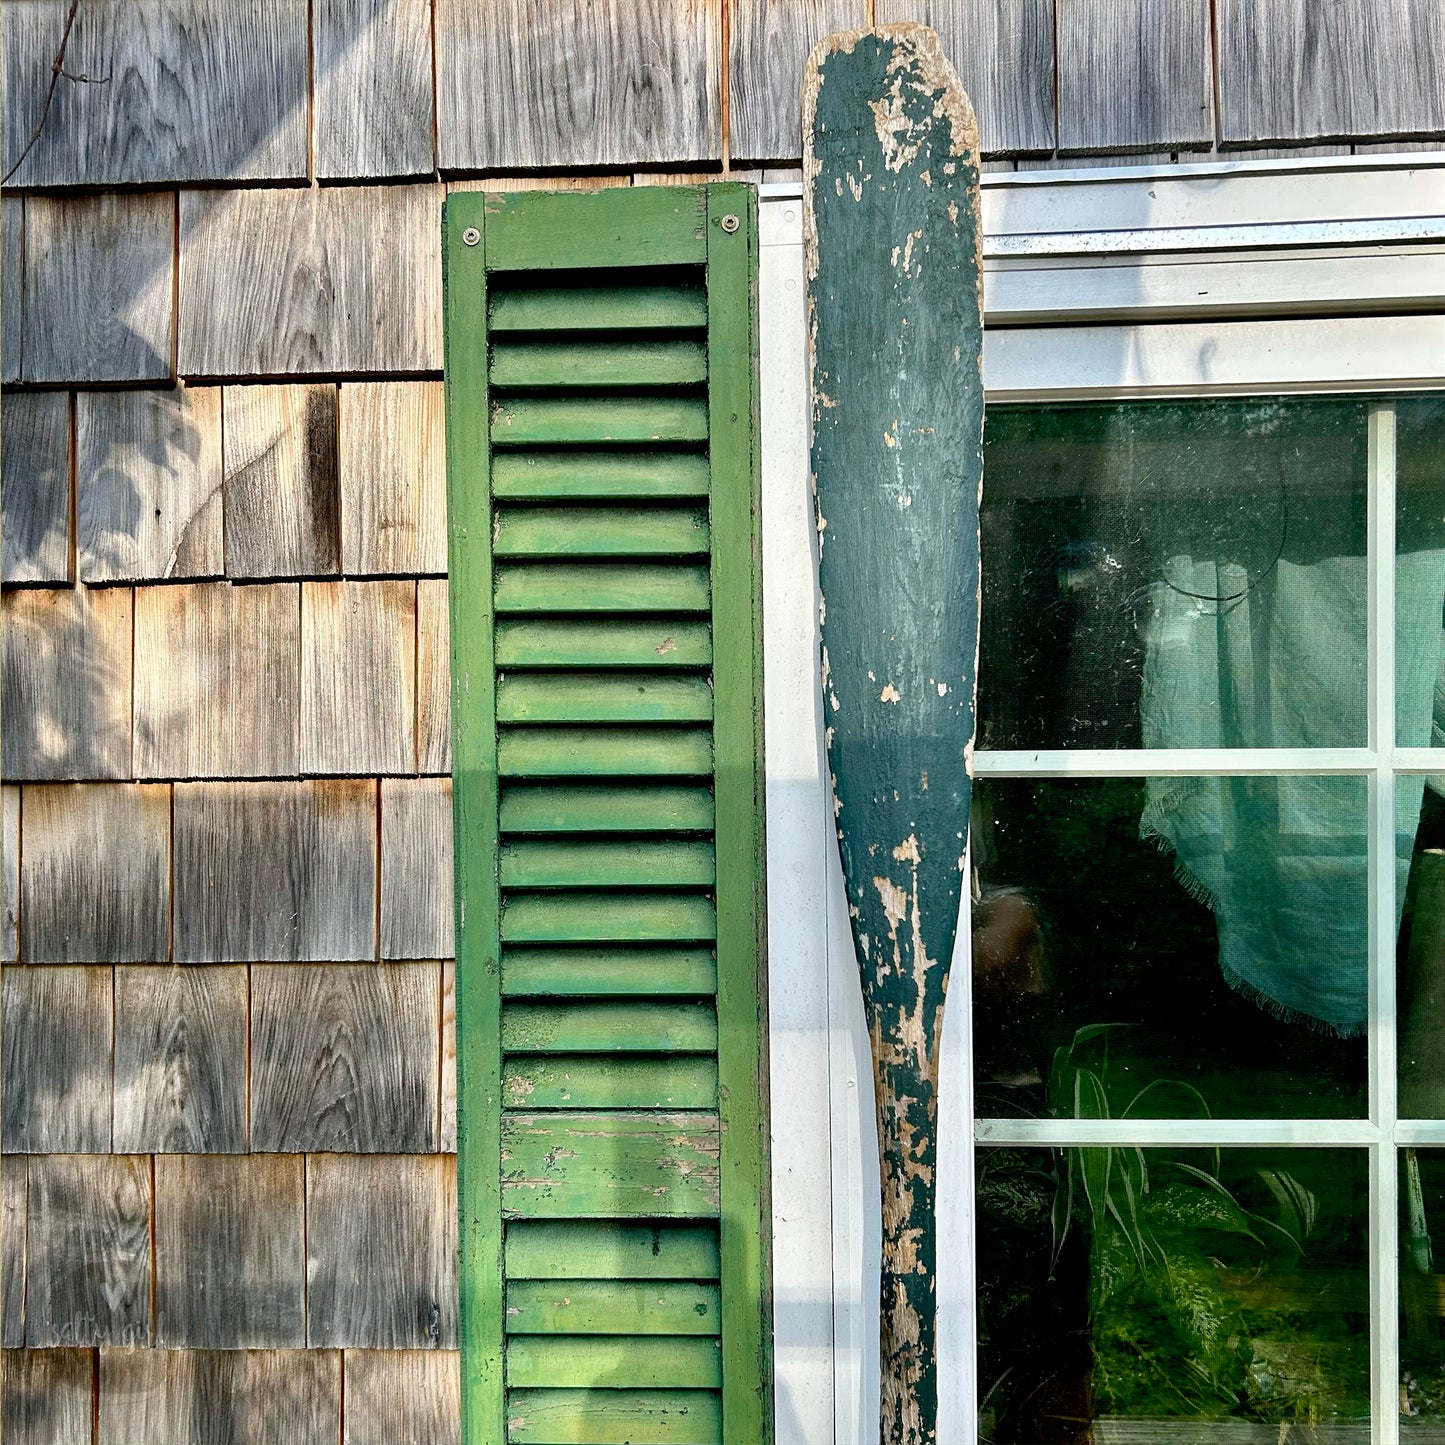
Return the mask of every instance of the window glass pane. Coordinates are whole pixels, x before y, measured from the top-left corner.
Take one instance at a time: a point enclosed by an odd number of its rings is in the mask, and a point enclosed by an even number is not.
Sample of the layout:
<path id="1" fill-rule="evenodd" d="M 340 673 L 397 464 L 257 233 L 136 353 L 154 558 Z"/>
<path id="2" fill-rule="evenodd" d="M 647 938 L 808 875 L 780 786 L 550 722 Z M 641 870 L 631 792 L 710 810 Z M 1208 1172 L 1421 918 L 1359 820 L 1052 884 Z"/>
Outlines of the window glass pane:
<path id="1" fill-rule="evenodd" d="M 1403 1438 L 1437 1440 L 1445 1436 L 1445 1171 L 1445 1149 L 1407 1149 L 1401 1152 L 1399 1179 L 1401 1407 Z"/>
<path id="2" fill-rule="evenodd" d="M 987 748 L 1356 746 L 1365 744 L 1367 403 L 1351 399 L 1195 401 L 990 409 L 987 424 L 982 532 L 983 594 L 980 683 L 980 746 Z"/>
<path id="3" fill-rule="evenodd" d="M 972 854 L 981 896 L 973 910 L 975 1106 L 980 1117 L 1044 1116 L 1215 1118 L 1360 1116 L 1365 1108 L 1367 977 L 1366 783 L 1360 777 L 1268 777 L 1260 778 L 978 780 L 973 811 Z"/>
<path id="4" fill-rule="evenodd" d="M 1445 1118 L 1445 799 L 1439 790 L 1445 779 L 1402 776 L 1397 779 L 1398 808 L 1404 823 L 1419 819 L 1404 897 L 1397 956 L 1399 1111 L 1404 1118 Z"/>
<path id="5" fill-rule="evenodd" d="M 990 1445 L 1248 1442 L 1367 1440 L 1369 1352 L 1365 1155 L 1353 1150 L 992 1147 L 977 1154 L 980 1439 Z"/>
<path id="6" fill-rule="evenodd" d="M 1441 746 L 1445 741 L 1445 655 L 1442 610 L 1445 605 L 1445 396 L 1400 399 L 1396 405 L 1397 469 L 1396 669 L 1397 743 L 1408 747 Z"/>

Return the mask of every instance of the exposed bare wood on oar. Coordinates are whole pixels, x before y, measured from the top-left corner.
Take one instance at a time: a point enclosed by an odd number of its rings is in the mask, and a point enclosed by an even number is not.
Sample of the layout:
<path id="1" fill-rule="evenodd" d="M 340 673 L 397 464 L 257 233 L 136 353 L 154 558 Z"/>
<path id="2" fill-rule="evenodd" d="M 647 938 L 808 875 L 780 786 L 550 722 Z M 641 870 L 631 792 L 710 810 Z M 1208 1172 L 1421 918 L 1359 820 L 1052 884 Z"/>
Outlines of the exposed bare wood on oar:
<path id="1" fill-rule="evenodd" d="M 935 1186 L 938 1056 L 943 1003 L 958 917 L 969 804 L 978 626 L 978 508 L 982 471 L 981 317 L 977 130 L 971 108 L 931 29 L 906 23 L 832 35 L 810 57 L 804 84 L 805 212 L 813 424 L 812 460 L 819 514 L 825 714 L 840 845 L 873 1055 L 882 1176 L 882 1445 L 930 1445 L 936 1438 Z"/>

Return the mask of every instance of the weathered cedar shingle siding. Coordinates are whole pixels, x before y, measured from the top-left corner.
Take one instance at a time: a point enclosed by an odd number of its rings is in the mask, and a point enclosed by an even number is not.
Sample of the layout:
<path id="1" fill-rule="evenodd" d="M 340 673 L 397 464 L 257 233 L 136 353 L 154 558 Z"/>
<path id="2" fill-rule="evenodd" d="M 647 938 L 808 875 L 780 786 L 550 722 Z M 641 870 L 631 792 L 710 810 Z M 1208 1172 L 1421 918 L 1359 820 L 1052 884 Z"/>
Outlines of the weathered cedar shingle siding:
<path id="1" fill-rule="evenodd" d="M 103 83 L 59 82 L 51 115 L 0 205 L 4 623 L 0 955 L 5 960 L 0 1190 L 0 1376 L 5 1444 L 456 1445 L 455 1043 L 439 217 L 444 191 L 644 184 L 739 165 L 793 167 L 799 160 L 798 86 L 808 47 L 829 30 L 865 24 L 865 0 L 731 0 L 726 55 L 720 0 L 81 0 L 65 67 Z M 986 154 L 1004 168 L 1256 152 L 1445 137 L 1445 20 L 1437 0 L 1217 0 L 1169 0 L 876 0 L 879 20 L 922 19 L 937 27 L 976 103 Z M 34 131 L 69 0 L 11 0 L 2 6 L 5 167 Z"/>

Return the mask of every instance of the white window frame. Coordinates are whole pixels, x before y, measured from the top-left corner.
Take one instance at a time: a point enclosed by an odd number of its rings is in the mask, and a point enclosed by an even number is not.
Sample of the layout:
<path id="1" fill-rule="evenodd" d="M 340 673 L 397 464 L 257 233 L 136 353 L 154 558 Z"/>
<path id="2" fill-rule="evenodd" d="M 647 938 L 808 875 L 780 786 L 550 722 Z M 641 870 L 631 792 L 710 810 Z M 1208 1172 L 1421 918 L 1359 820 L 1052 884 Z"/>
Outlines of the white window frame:
<path id="1" fill-rule="evenodd" d="M 1439 753 L 1395 747 L 1393 649 L 1375 643 L 1394 636 L 1394 531 L 1394 414 L 1388 393 L 1445 389 L 1445 152 L 984 176 L 985 384 L 992 403 L 1256 394 L 1381 393 L 1369 419 L 1369 728 L 1363 749 L 978 752 L 978 776 L 1036 777 L 1318 772 L 1365 776 L 1372 810 L 1369 871 L 1369 1117 L 1345 1121 L 973 1121 L 966 993 L 969 929 L 963 923 L 944 1035 L 939 1167 L 940 1443 L 958 1445 L 975 1439 L 971 1140 L 1042 1144 L 1173 1143 L 1364 1146 L 1369 1152 L 1371 1322 L 1397 1319 L 1396 1147 L 1445 1144 L 1445 1121 L 1398 1121 L 1394 1067 L 1394 777 L 1441 770 Z M 775 1335 L 777 1445 L 865 1445 L 877 1439 L 877 1166 L 867 1039 L 837 856 L 822 741 L 814 528 L 807 449 L 808 420 L 800 186 L 766 184 L 761 189 L 761 376 Z M 1372 1330 L 1373 1445 L 1398 1445 L 1399 1344 L 1393 1327 Z"/>

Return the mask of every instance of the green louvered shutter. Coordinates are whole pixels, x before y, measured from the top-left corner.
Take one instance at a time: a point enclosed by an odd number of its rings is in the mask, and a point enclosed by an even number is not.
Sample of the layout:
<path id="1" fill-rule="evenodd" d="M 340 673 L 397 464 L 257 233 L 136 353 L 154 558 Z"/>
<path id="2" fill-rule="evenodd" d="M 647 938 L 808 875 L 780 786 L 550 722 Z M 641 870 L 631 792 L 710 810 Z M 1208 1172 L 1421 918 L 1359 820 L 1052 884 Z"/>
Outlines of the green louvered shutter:
<path id="1" fill-rule="evenodd" d="M 450 493 L 464 1431 L 466 1445 L 604 1445 L 608 1442 L 761 1445 L 771 1434 L 762 890 L 761 664 L 756 478 L 756 205 L 749 187 L 722 185 L 448 198 L 445 221 L 447 398 Z"/>

